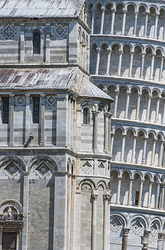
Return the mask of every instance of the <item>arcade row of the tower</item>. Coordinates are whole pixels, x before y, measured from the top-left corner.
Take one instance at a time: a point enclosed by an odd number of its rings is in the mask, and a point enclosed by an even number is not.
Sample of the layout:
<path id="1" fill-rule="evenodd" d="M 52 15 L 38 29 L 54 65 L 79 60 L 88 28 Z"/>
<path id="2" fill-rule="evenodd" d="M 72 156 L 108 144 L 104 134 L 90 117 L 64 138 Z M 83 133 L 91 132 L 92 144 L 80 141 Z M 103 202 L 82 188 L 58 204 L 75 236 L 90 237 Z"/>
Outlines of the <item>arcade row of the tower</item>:
<path id="1" fill-rule="evenodd" d="M 136 3 L 124 2 L 116 3 L 116 2 L 103 4 L 101 3 L 91 3 L 89 1 L 88 5 L 91 23 L 92 34 L 109 35 L 115 35 L 119 36 L 121 35 L 139 37 L 153 39 L 164 40 L 165 36 L 164 31 L 165 31 L 164 24 L 164 8 L 160 4 L 142 3 Z"/>
<path id="2" fill-rule="evenodd" d="M 103 76 L 113 76 L 139 79 L 144 80 L 149 80 L 158 82 L 162 82 L 165 77 L 165 66 L 164 59 L 165 51 L 163 45 L 155 45 L 155 46 L 148 44 L 141 44 L 140 42 L 132 41 L 134 42 L 128 41 L 129 42 L 121 41 L 114 41 L 106 39 L 102 40 L 100 44 L 96 39 L 92 39 L 91 46 L 91 63 L 90 65 L 92 74 Z"/>

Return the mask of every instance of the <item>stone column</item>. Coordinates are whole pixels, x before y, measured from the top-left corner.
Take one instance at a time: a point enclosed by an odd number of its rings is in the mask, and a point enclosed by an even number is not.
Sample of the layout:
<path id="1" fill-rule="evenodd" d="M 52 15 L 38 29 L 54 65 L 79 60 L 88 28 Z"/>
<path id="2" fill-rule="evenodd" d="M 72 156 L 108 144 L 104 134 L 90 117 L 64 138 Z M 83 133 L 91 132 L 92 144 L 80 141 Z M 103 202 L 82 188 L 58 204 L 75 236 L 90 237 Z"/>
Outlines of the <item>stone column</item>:
<path id="1" fill-rule="evenodd" d="M 142 160 L 142 164 L 145 164 L 146 162 L 146 150 L 147 142 L 147 138 L 144 138 L 144 144 L 143 151 Z"/>
<path id="2" fill-rule="evenodd" d="M 126 15 L 127 11 L 125 8 L 123 11 L 123 17 L 122 30 L 121 35 L 124 35 L 125 31 Z"/>
<path id="3" fill-rule="evenodd" d="M 130 98 L 131 93 L 129 92 L 127 92 L 127 100 L 126 104 L 125 117 L 123 118 L 127 119 L 128 117 L 128 111 Z"/>
<path id="4" fill-rule="evenodd" d="M 97 54 L 96 68 L 95 74 L 98 75 L 99 70 L 100 58 L 100 48 L 96 48 Z"/>
<path id="5" fill-rule="evenodd" d="M 108 219 L 110 212 L 108 208 L 108 206 L 110 207 L 108 203 L 110 203 L 111 197 L 113 197 L 109 194 L 111 193 L 107 194 L 105 194 L 103 195 L 104 205 L 103 221 L 103 250 L 108 250 L 109 242 L 108 243 L 109 232 L 108 228 L 109 228 L 108 226 L 109 222 L 108 224 L 109 220 Z"/>
<path id="6" fill-rule="evenodd" d="M 96 250 L 96 232 L 97 232 L 96 228 L 97 222 L 97 201 L 98 193 L 94 190 L 92 193 L 92 250 Z"/>
<path id="7" fill-rule="evenodd" d="M 91 29 L 91 33 L 94 34 L 94 23 L 95 13 L 95 9 L 93 7 L 92 12 L 92 16 Z"/>
<path id="8" fill-rule="evenodd" d="M 147 207 L 151 208 L 149 207 L 151 207 L 151 202 L 152 190 L 152 186 L 153 182 L 151 181 L 149 186 L 148 199 Z"/>
<path id="9" fill-rule="evenodd" d="M 118 76 L 122 75 L 121 74 L 121 69 L 122 59 L 122 55 L 123 51 L 121 50 L 119 50 L 119 59 L 118 72 Z"/>
<path id="10" fill-rule="evenodd" d="M 111 155 L 113 151 L 113 147 L 114 137 L 114 133 L 111 133 Z"/>
<path id="11" fill-rule="evenodd" d="M 46 25 L 45 32 L 45 59 L 46 63 L 50 63 L 50 24 L 47 23 Z"/>
<path id="12" fill-rule="evenodd" d="M 93 141 L 93 149 L 94 153 L 96 153 L 98 149 L 98 116 L 99 112 L 95 111 L 93 112 L 94 116 L 94 126 Z"/>
<path id="13" fill-rule="evenodd" d="M 128 239 L 128 235 L 130 230 L 129 228 L 123 228 L 123 239 L 122 250 L 127 250 Z"/>
<path id="14" fill-rule="evenodd" d="M 164 233 L 160 232 L 158 234 L 158 241 L 157 250 L 162 250 L 163 248 L 163 241 Z"/>
<path id="15" fill-rule="evenodd" d="M 159 154 L 158 167 L 161 167 L 162 160 L 163 146 L 164 141 L 162 139 L 160 147 Z"/>
<path id="16" fill-rule="evenodd" d="M 114 29 L 115 15 L 115 8 L 111 8 L 112 14 L 111 26 L 111 30 L 110 35 L 113 35 Z"/>
<path id="17" fill-rule="evenodd" d="M 109 47 L 107 50 L 108 55 L 107 53 L 107 64 L 106 75 L 109 75 L 110 65 L 111 54 L 111 50 Z"/>
<path id="18" fill-rule="evenodd" d="M 134 30 L 134 36 L 136 36 L 137 24 L 137 20 L 138 14 L 139 13 L 135 12 L 135 17 Z"/>
<path id="19" fill-rule="evenodd" d="M 1 225 L 0 230 L 0 250 L 2 250 L 2 237 L 3 231 L 3 227 Z"/>
<path id="20" fill-rule="evenodd" d="M 131 54 L 130 61 L 129 73 L 129 77 L 133 76 L 132 75 L 132 70 L 133 60 L 134 52 L 132 51 L 129 53 Z"/>
<path id="21" fill-rule="evenodd" d="M 118 177 L 118 186 L 117 191 L 116 204 L 118 204 L 119 206 L 120 202 L 120 197 L 121 183 L 121 177 Z"/>
<path id="22" fill-rule="evenodd" d="M 162 124 L 165 124 L 165 97 L 163 97 L 164 103 L 163 115 Z"/>
<path id="23" fill-rule="evenodd" d="M 21 28 L 20 37 L 20 63 L 24 63 L 24 23 L 20 23 Z"/>
<path id="24" fill-rule="evenodd" d="M 44 147 L 45 145 L 45 94 L 41 95 L 41 114 L 40 119 L 41 129 L 41 133 L 40 146 Z"/>
<path id="25" fill-rule="evenodd" d="M 157 13 L 156 12 L 155 22 L 155 26 L 154 35 L 154 39 L 157 39 L 157 34 L 158 22 L 158 18 L 159 14 Z"/>
<path id="26" fill-rule="evenodd" d="M 144 79 L 143 78 L 144 64 L 145 54 L 146 53 L 142 53 L 142 57 L 141 70 L 140 78 Z"/>
<path id="27" fill-rule="evenodd" d="M 125 146 L 125 136 L 127 135 L 123 134 L 122 147 L 121 158 L 121 162 L 125 161 L 124 160 Z"/>
<path id="28" fill-rule="evenodd" d="M 161 183 L 157 182 L 157 189 L 156 198 L 155 205 L 155 209 L 159 209 L 158 208 L 159 194 L 160 184 Z"/>
<path id="29" fill-rule="evenodd" d="M 148 98 L 147 110 L 146 115 L 146 122 L 150 121 L 149 120 L 150 113 L 151 99 L 151 95 L 149 95 Z"/>
<path id="30" fill-rule="evenodd" d="M 144 230 L 144 236 L 141 236 L 141 244 L 143 245 L 142 250 L 148 250 L 149 237 L 150 231 Z"/>
<path id="31" fill-rule="evenodd" d="M 138 94 L 137 103 L 136 114 L 136 118 L 134 119 L 139 120 L 139 116 L 140 104 L 141 94 Z"/>
<path id="32" fill-rule="evenodd" d="M 105 8 L 103 5 L 101 8 L 102 13 L 101 17 L 101 21 L 100 34 L 103 34 L 104 22 L 105 12 Z"/>
<path id="33" fill-rule="evenodd" d="M 151 166 L 154 166 L 155 160 L 155 149 L 156 141 L 154 137 L 153 141 L 152 152 L 151 162 Z"/>
<path id="34" fill-rule="evenodd" d="M 108 151 L 111 152 L 112 152 L 111 147 L 111 142 L 112 144 L 111 139 L 111 115 L 109 112 L 108 121 Z"/>
<path id="35" fill-rule="evenodd" d="M 108 144 L 109 140 L 108 141 L 109 137 L 108 139 L 109 135 L 109 131 L 108 127 L 109 129 L 108 122 L 109 118 L 108 120 L 109 113 L 104 113 L 104 123 L 105 121 L 104 126 L 104 148 L 106 152 L 108 152 L 109 144 L 108 146 L 109 142 Z"/>
<path id="36" fill-rule="evenodd" d="M 135 159 L 136 145 L 136 141 L 137 137 L 135 134 L 134 139 L 133 148 L 132 153 L 132 157 L 131 162 L 134 163 L 135 163 Z"/>
<path id="37" fill-rule="evenodd" d="M 127 205 L 131 206 L 132 190 L 132 184 L 133 180 L 134 179 L 130 178 L 129 188 L 128 199 Z"/>
<path id="38" fill-rule="evenodd" d="M 140 187 L 139 196 L 138 207 L 141 207 L 142 197 L 143 186 L 144 180 L 141 180 Z"/>
<path id="39" fill-rule="evenodd" d="M 158 122 L 159 116 L 159 111 L 160 101 L 160 97 L 158 97 L 157 100 L 156 114 L 155 117 L 155 122 Z"/>
<path id="40" fill-rule="evenodd" d="M 14 146 L 14 94 L 11 94 L 9 100 L 9 146 L 12 147 Z"/>
<path id="41" fill-rule="evenodd" d="M 117 111 L 118 99 L 119 91 L 117 89 L 115 92 L 115 100 L 114 113 L 114 118 L 116 118 Z"/>
<path id="42" fill-rule="evenodd" d="M 28 250 L 28 216 L 29 208 L 28 210 L 29 202 L 29 172 L 23 172 L 24 177 L 23 182 L 23 208 L 24 224 L 22 234 L 22 250 Z"/>
<path id="43" fill-rule="evenodd" d="M 161 194 L 160 205 L 160 209 L 163 210 L 164 208 L 164 191 L 165 187 L 163 184 L 161 187 Z"/>
<path id="44" fill-rule="evenodd" d="M 152 56 L 151 65 L 150 76 L 150 80 L 153 80 L 154 67 L 155 55 L 154 53 Z"/>
<path id="45" fill-rule="evenodd" d="M 26 94 L 26 99 L 25 114 L 25 146 L 28 146 L 28 142 L 30 134 L 30 94 Z"/>
<path id="46" fill-rule="evenodd" d="M 162 250 L 165 250 L 165 233 L 163 236 L 163 246 Z"/>
<path id="47" fill-rule="evenodd" d="M 161 62 L 159 76 L 159 81 L 163 80 L 162 79 L 163 67 L 164 60 L 164 57 L 162 55 L 161 60 Z"/>
<path id="48" fill-rule="evenodd" d="M 144 37 L 147 37 L 147 32 L 148 20 L 148 16 L 149 12 L 146 12 L 145 26 L 144 35 Z"/>
<path id="49" fill-rule="evenodd" d="M 71 224 L 70 229 L 71 227 L 70 232 L 71 236 L 70 243 L 70 248 L 71 250 L 75 250 L 75 246 L 74 244 L 76 235 L 75 237 L 75 200 L 76 196 L 75 198 L 76 188 L 76 177 L 74 173 L 72 176 L 72 183 L 71 198 L 71 219 L 70 217 Z"/>
<path id="50" fill-rule="evenodd" d="M 67 186 L 67 249 L 71 250 L 70 249 L 71 233 L 71 229 L 70 231 L 71 227 L 71 191 L 72 193 L 71 186 L 71 174 L 69 171 L 68 175 Z"/>

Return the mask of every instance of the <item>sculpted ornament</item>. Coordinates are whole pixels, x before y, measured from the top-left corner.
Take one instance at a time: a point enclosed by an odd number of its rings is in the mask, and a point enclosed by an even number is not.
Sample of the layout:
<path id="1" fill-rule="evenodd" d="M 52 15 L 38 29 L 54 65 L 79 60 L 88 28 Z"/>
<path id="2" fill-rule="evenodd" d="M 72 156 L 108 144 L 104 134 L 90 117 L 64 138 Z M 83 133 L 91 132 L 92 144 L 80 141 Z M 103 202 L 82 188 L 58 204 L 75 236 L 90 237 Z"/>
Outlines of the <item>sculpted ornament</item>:
<path id="1" fill-rule="evenodd" d="M 16 33 L 16 29 L 12 26 L 11 25 L 7 25 L 7 26 L 3 28 L 2 33 L 7 39 L 11 39 Z"/>

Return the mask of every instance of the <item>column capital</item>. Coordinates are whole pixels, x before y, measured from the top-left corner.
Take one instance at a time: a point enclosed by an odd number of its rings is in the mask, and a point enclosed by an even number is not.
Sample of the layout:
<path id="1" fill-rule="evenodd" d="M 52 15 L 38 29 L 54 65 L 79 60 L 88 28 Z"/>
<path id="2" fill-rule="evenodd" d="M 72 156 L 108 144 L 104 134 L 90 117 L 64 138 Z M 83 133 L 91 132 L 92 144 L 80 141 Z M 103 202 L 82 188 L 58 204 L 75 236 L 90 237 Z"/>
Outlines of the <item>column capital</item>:
<path id="1" fill-rule="evenodd" d="M 113 51 L 112 50 L 111 48 L 107 48 L 107 52 L 109 53 Z"/>
<path id="2" fill-rule="evenodd" d="M 114 13 L 116 12 L 116 8 L 112 7 L 114 8 L 111 8 L 111 12 Z"/>
<path id="3" fill-rule="evenodd" d="M 110 112 L 104 112 L 104 116 L 110 118 L 112 115 Z"/>
<path id="4" fill-rule="evenodd" d="M 96 200 L 99 194 L 100 193 L 96 190 L 92 190 L 92 191 L 91 195 L 93 200 Z"/>
<path id="5" fill-rule="evenodd" d="M 104 200 L 108 200 L 110 203 L 112 196 L 110 193 L 110 192 L 103 194 L 103 198 Z"/>
<path id="6" fill-rule="evenodd" d="M 163 237 L 165 234 L 161 232 L 159 232 L 158 235 L 158 241 L 162 241 L 163 239 Z"/>
<path id="7" fill-rule="evenodd" d="M 123 14 L 126 14 L 127 13 L 127 9 L 123 9 Z"/>
<path id="8" fill-rule="evenodd" d="M 102 13 L 103 12 L 105 12 L 105 7 L 103 5 L 101 8 Z"/>
<path id="9" fill-rule="evenodd" d="M 128 236 L 130 229 L 131 228 L 123 228 L 123 233 L 124 237 L 128 237 Z"/>
<path id="10" fill-rule="evenodd" d="M 97 53 L 100 53 L 101 49 L 102 48 L 98 47 L 96 49 Z"/>
<path id="11" fill-rule="evenodd" d="M 22 174 L 23 172 L 23 176 L 28 176 L 30 172 L 31 171 L 23 171 Z"/>

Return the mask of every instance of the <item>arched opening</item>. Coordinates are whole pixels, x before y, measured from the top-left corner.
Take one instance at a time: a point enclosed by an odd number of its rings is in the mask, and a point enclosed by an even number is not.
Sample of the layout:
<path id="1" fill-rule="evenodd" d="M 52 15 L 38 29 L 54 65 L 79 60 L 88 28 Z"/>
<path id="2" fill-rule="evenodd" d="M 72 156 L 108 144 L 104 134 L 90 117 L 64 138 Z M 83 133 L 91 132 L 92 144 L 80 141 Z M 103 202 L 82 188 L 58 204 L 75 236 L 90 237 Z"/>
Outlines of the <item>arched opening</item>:
<path id="1" fill-rule="evenodd" d="M 123 18 L 123 6 L 122 4 L 118 4 L 116 8 L 115 18 L 114 29 L 114 35 L 121 35 L 122 28 Z"/>
<path id="2" fill-rule="evenodd" d="M 146 52 L 144 66 L 144 79 L 150 80 L 148 79 L 150 79 L 151 69 L 152 54 L 152 49 L 149 47 L 147 47 Z"/>
<path id="3" fill-rule="evenodd" d="M 162 56 L 162 52 L 159 48 L 158 50 L 157 48 L 154 62 L 154 79 L 155 81 L 159 81 L 161 78 L 160 74 L 161 62 Z"/>
<path id="4" fill-rule="evenodd" d="M 130 59 L 130 47 L 129 45 L 125 45 L 123 48 L 122 63 L 121 72 L 121 76 L 126 77 L 130 76 L 129 75 Z"/>
<path id="5" fill-rule="evenodd" d="M 115 101 L 115 86 L 111 85 L 112 86 L 108 86 L 108 95 L 110 95 Z M 113 115 L 114 111 L 115 102 L 113 102 L 113 104 L 112 102 L 110 106 L 111 110 L 111 112 Z"/>
<path id="6" fill-rule="evenodd" d="M 112 76 L 117 75 L 118 71 L 119 55 L 119 46 L 118 44 L 114 44 L 112 47 L 111 59 L 110 68 L 110 75 Z"/>
<path id="7" fill-rule="evenodd" d="M 160 13 L 158 21 L 158 35 L 157 33 L 158 37 L 158 40 L 164 40 L 164 23 L 165 19 L 164 21 L 165 16 L 165 12 L 164 8 L 161 8 L 160 11 Z"/>
<path id="8" fill-rule="evenodd" d="M 140 46 L 136 46 L 135 49 L 133 60 L 132 75 L 134 78 L 140 78 L 141 70 L 142 55 L 142 51 Z"/>
<path id="9" fill-rule="evenodd" d="M 138 91 L 134 86 L 131 90 L 130 100 L 129 104 L 128 113 L 128 118 L 132 120 L 135 120 L 136 115 L 137 103 Z"/>
<path id="10" fill-rule="evenodd" d="M 155 17 L 156 11 L 154 7 L 151 7 L 150 10 L 148 17 L 147 33 L 147 37 L 153 39 L 155 34 Z"/>
<path id="11" fill-rule="evenodd" d="M 144 36 L 145 22 L 145 15 L 146 13 L 145 8 L 144 6 L 140 6 L 139 9 L 137 24 L 137 35 L 138 37 L 142 37 Z"/>
<path id="12" fill-rule="evenodd" d="M 134 5 L 128 5 L 127 10 L 126 23 L 125 30 L 125 34 L 128 36 L 132 36 L 134 31 L 135 16 L 134 12 L 135 8 Z"/>
<path id="13" fill-rule="evenodd" d="M 140 109 L 139 116 L 141 121 L 146 121 L 147 110 L 148 102 L 149 94 L 147 89 L 143 89 L 140 103 Z"/>
<path id="14" fill-rule="evenodd" d="M 92 46 L 91 53 L 90 68 L 90 70 L 91 74 L 95 74 L 96 69 L 97 57 L 97 45 L 94 43 Z"/>
<path id="15" fill-rule="evenodd" d="M 107 44 L 103 43 L 105 44 L 102 44 L 101 48 L 100 57 L 99 74 L 100 75 L 104 75 L 106 74 L 107 62 Z"/>
<path id="16" fill-rule="evenodd" d="M 33 31 L 33 54 L 40 54 L 41 52 L 41 35 L 39 30 L 37 29 Z"/>
<path id="17" fill-rule="evenodd" d="M 89 108 L 84 108 L 83 111 L 83 124 L 90 124 L 90 112 Z"/>
<path id="18" fill-rule="evenodd" d="M 112 11 L 111 10 L 112 6 L 111 3 L 109 3 L 106 5 L 105 12 L 104 25 L 104 29 L 103 33 L 106 34 L 110 34 L 112 15 Z"/>

